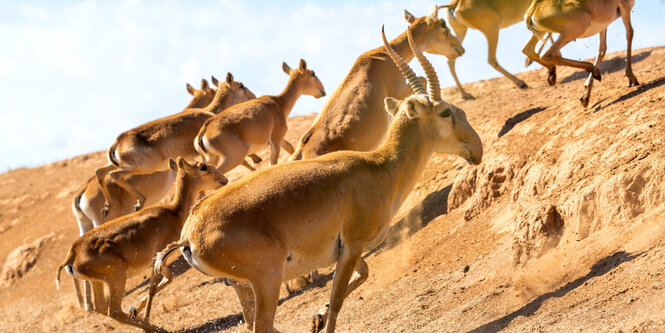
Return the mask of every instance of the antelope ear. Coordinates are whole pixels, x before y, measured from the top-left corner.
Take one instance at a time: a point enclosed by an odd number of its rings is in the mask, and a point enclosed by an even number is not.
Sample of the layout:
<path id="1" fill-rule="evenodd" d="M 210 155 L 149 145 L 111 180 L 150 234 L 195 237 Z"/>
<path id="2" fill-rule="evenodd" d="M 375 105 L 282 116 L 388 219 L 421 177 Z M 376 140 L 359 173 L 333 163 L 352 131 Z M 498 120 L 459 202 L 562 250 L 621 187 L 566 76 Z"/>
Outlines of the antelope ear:
<path id="1" fill-rule="evenodd" d="M 307 67 L 306 63 L 304 59 L 301 59 L 299 64 L 299 68 L 302 70 L 306 70 L 307 68 Z"/>
<path id="2" fill-rule="evenodd" d="M 398 111 L 400 106 L 402 102 L 401 100 L 390 97 L 386 97 L 384 100 L 385 107 L 386 111 L 392 115 L 394 117 Z"/>
<path id="3" fill-rule="evenodd" d="M 177 164 L 179 168 L 181 168 L 186 164 L 185 160 L 181 157 L 178 157 L 177 160 Z"/>
<path id="4" fill-rule="evenodd" d="M 219 83 L 217 79 L 212 75 L 211 74 L 211 79 L 212 83 L 215 87 L 219 87 Z"/>
<path id="5" fill-rule="evenodd" d="M 429 24 L 436 21 L 438 18 L 438 6 L 435 5 L 431 10 L 429 15 L 427 16 L 426 21 Z"/>
<path id="6" fill-rule="evenodd" d="M 416 20 L 415 16 L 414 16 L 409 12 L 405 9 L 404 12 L 404 17 L 406 21 L 410 24 L 414 23 L 415 19 Z"/>
<path id="7" fill-rule="evenodd" d="M 188 82 L 186 85 L 186 89 L 189 94 L 194 95 L 195 91 L 195 90 Z"/>
<path id="8" fill-rule="evenodd" d="M 409 119 L 414 119 L 419 118 L 419 115 L 415 108 L 415 106 L 412 100 L 411 100 L 407 102 L 406 110 L 406 114 Z"/>
<path id="9" fill-rule="evenodd" d="M 178 172 L 178 167 L 177 163 L 173 159 L 169 159 L 169 168 L 175 172 Z"/>
<path id="10" fill-rule="evenodd" d="M 291 68 L 284 62 L 283 61 L 282 67 L 283 71 L 288 75 L 290 75 Z"/>
<path id="11" fill-rule="evenodd" d="M 208 81 L 206 79 L 202 79 L 201 82 L 201 90 L 206 91 L 210 90 Z"/>
<path id="12" fill-rule="evenodd" d="M 229 85 L 232 84 L 234 80 L 233 75 L 229 72 L 228 72 L 226 77 L 226 81 Z"/>

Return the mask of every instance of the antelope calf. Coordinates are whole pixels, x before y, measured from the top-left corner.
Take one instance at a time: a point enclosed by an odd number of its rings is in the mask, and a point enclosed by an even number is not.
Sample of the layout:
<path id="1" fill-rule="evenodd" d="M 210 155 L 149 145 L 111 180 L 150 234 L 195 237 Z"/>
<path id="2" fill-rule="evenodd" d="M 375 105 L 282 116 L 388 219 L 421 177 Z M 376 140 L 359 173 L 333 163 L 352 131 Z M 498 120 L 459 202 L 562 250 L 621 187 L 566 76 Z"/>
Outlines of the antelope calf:
<path id="1" fill-rule="evenodd" d="M 205 121 L 230 106 L 255 98 L 255 95 L 240 82 L 234 81 L 232 75 L 228 73 L 226 80 L 223 84 L 219 86 L 212 102 L 205 108 L 186 109 L 179 113 L 152 121 L 120 134 L 107 152 L 109 164 L 104 167 L 96 169 L 97 179 L 106 199 L 104 213 L 106 214 L 110 205 L 109 200 L 111 196 L 104 180 L 107 174 L 115 183 L 127 191 L 136 198 L 135 209 L 138 210 L 144 206 L 145 196 L 132 187 L 126 180 L 130 175 L 146 174 L 168 170 L 168 160 L 180 156 L 189 160 L 194 159 L 197 155 L 193 144 L 194 138 Z"/>
<path id="2" fill-rule="evenodd" d="M 568 1 L 565 6 L 561 6 L 560 1 L 551 0 L 533 1 L 525 16 L 527 27 L 534 33 L 522 50 L 528 57 L 544 66 L 549 70 L 548 83 L 553 86 L 556 82 L 556 66 L 561 65 L 584 69 L 590 73 L 585 83 L 585 91 L 580 100 L 584 107 L 588 106 L 594 78 L 600 81 L 601 76 L 598 66 L 602 61 L 606 52 L 606 44 L 607 26 L 621 16 L 626 29 L 627 49 L 626 68 L 625 72 L 629 82 L 629 86 L 640 85 L 632 70 L 632 60 L 631 53 L 633 30 L 631 23 L 630 12 L 634 4 L 634 0 L 582 0 Z M 562 58 L 560 49 L 575 39 L 588 37 L 595 34 L 599 34 L 599 48 L 595 63 Z M 540 57 L 534 50 L 535 46 L 539 40 L 543 39 L 546 33 L 558 33 L 559 35 L 550 48 Z"/>
<path id="3" fill-rule="evenodd" d="M 277 164 L 281 146 L 291 155 L 294 151 L 292 145 L 283 139 L 287 129 L 287 118 L 298 98 L 304 94 L 319 98 L 326 95 L 323 86 L 312 70 L 308 69 L 305 61 L 301 59 L 298 69 L 291 69 L 286 63 L 282 64 L 283 71 L 290 77 L 285 89 L 280 94 L 272 96 L 265 95 L 258 98 L 232 107 L 206 121 L 196 137 L 194 144 L 200 155 L 204 156 L 207 163 L 218 164 L 218 168 L 223 174 L 246 161 L 244 157 L 255 152 L 269 144 L 271 148 L 270 161 L 271 166 Z"/>
<path id="4" fill-rule="evenodd" d="M 198 270 L 208 275 L 230 278 L 240 300 L 245 321 L 254 332 L 277 332 L 273 325 L 282 281 L 294 278 L 337 262 L 329 304 L 317 317 L 316 330 L 325 323 L 327 333 L 334 332 L 337 317 L 345 297 L 368 278 L 368 267 L 361 255 L 380 244 L 387 234 L 392 218 L 408 195 L 433 152 L 456 154 L 475 164 L 481 163 L 482 145 L 479 137 L 467 121 L 464 111 L 442 100 L 438 80 L 431 65 L 417 49 L 412 49 L 425 68 L 430 88 L 429 96 L 410 68 L 386 43 L 386 47 L 416 94 L 402 101 L 392 98 L 385 98 L 385 108 L 394 118 L 386 142 L 379 148 L 370 152 L 343 151 L 332 153 L 310 160 L 296 161 L 263 169 L 217 191 L 195 207 L 185 223 L 180 240 L 170 245 L 156 257 L 153 274 L 165 273 L 161 265 L 169 253 L 180 248 L 188 262 Z M 351 280 L 354 271 L 359 274 Z"/>
<path id="5" fill-rule="evenodd" d="M 399 70 L 391 60 L 385 48 L 381 46 L 360 55 L 345 78 L 332 94 L 315 120 L 312 126 L 301 138 L 295 152 L 292 156 L 291 160 L 308 159 L 338 150 L 370 151 L 376 148 L 384 142 L 392 117 L 384 111 L 383 101 L 387 97 L 402 99 L 408 97 L 411 93 Z M 451 59 L 461 55 L 465 52 L 459 41 L 451 34 L 444 21 L 438 17 L 438 12 L 435 7 L 429 15 L 417 18 L 405 10 L 404 17 L 409 25 L 415 40 L 425 52 L 443 55 Z M 391 45 L 408 64 L 414 56 L 408 44 L 406 31 L 390 42 Z"/>
<path id="6" fill-rule="evenodd" d="M 491 66 L 513 82 L 517 86 L 523 89 L 528 87 L 526 83 L 513 75 L 503 68 L 497 61 L 496 54 L 500 29 L 510 26 L 523 20 L 525 12 L 533 0 L 452 0 L 448 5 L 438 6 L 438 8 L 447 8 L 446 16 L 450 25 L 454 31 L 456 36 L 460 41 L 464 40 L 468 28 L 472 28 L 481 31 L 487 40 L 488 46 L 488 62 Z M 473 96 L 465 91 L 459 81 L 455 69 L 455 58 L 448 60 L 449 69 L 454 79 L 458 89 L 463 99 L 475 99 Z"/>
<path id="7" fill-rule="evenodd" d="M 198 163 L 192 166 L 180 157 L 177 162 L 169 160 L 170 168 L 177 173 L 175 197 L 170 204 L 152 206 L 140 211 L 111 221 L 86 233 L 74 242 L 65 260 L 58 269 L 56 282 L 59 286 L 60 271 L 64 268 L 72 277 L 93 282 L 93 291 L 95 295 L 95 311 L 105 314 L 123 323 L 139 327 L 149 331 L 154 331 L 158 329 L 146 323 L 129 317 L 120 308 L 127 278 L 137 274 L 152 264 L 155 253 L 170 243 L 178 239 L 184 222 L 200 191 L 217 188 L 227 183 L 227 179 L 213 167 Z M 102 283 L 107 284 L 109 291 L 108 304 L 104 302 L 105 298 Z"/>

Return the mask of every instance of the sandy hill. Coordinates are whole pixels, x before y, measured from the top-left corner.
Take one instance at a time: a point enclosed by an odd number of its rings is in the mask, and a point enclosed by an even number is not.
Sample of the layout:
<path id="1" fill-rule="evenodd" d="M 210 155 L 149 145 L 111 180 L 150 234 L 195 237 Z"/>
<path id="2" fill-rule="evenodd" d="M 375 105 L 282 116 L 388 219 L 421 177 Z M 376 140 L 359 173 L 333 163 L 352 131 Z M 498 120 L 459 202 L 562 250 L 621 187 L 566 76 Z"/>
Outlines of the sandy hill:
<path id="1" fill-rule="evenodd" d="M 634 72 L 643 85 L 629 89 L 624 73 L 624 52 L 609 54 L 601 67 L 603 80 L 596 83 L 589 109 L 583 109 L 578 101 L 586 74 L 569 68 L 559 68 L 559 85 L 547 87 L 545 70 L 537 69 L 517 75 L 531 86 L 528 90 L 518 90 L 504 77 L 467 85 L 467 90 L 479 98 L 474 101 L 462 101 L 451 87 L 443 95 L 467 111 L 468 119 L 483 139 L 485 154 L 482 165 L 470 166 L 457 157 L 434 156 L 395 221 L 388 239 L 380 248 L 367 255 L 371 277 L 346 300 L 339 318 L 338 332 L 533 332 L 537 331 L 636 332 L 665 332 L 665 116 L 665 48 L 634 50 Z M 98 314 L 87 314 L 78 308 L 69 277 L 63 276 L 62 291 L 55 291 L 55 270 L 79 233 L 70 209 L 73 194 L 92 173 L 93 168 L 104 164 L 104 155 L 100 151 L 33 169 L 19 169 L 0 175 L 0 264 L 4 263 L 0 284 L 0 332 L 32 332 L 41 331 L 86 332 L 137 331 Z M 190 269 L 155 299 L 152 322 L 176 332 L 242 331 L 240 307 L 232 288 Z M 275 325 L 284 332 L 308 332 L 311 317 L 328 298 L 332 275 L 329 267 L 317 282 L 289 296 L 284 289 Z M 315 117 L 311 115 L 290 119 L 289 140 L 294 143 Z M 125 310 L 145 294 L 141 276 L 130 280 L 131 293 L 125 299 Z M 236 179 L 246 172 L 237 168 L 231 178 Z"/>

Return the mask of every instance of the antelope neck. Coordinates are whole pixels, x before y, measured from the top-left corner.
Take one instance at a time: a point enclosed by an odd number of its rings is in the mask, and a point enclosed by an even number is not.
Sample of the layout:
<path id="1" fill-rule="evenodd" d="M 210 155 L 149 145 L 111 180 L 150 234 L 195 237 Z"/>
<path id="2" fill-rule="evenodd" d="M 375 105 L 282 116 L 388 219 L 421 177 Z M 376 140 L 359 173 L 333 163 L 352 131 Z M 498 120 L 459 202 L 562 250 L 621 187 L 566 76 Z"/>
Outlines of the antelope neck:
<path id="1" fill-rule="evenodd" d="M 296 76 L 290 76 L 289 80 L 286 86 L 283 91 L 279 94 L 272 97 L 281 107 L 285 117 L 288 117 L 291 111 L 297 100 L 302 94 L 302 92 L 298 83 L 298 80 Z"/>
<path id="2" fill-rule="evenodd" d="M 176 177 L 176 187 L 174 198 L 171 204 L 171 208 L 180 218 L 181 227 L 185 221 L 191 207 L 194 203 L 196 194 L 198 194 L 192 180 L 188 177 L 184 171 L 179 171 Z"/>

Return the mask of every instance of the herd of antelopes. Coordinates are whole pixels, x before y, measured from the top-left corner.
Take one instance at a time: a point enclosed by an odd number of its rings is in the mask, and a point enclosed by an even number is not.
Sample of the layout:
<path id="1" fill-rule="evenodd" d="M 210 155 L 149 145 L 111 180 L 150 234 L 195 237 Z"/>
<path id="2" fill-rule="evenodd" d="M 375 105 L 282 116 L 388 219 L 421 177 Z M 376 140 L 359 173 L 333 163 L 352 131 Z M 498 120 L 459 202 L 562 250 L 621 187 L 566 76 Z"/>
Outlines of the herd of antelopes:
<path id="1" fill-rule="evenodd" d="M 594 79 L 601 80 L 598 66 L 606 52 L 606 26 L 621 16 L 625 25 L 628 39 L 626 71 L 630 86 L 639 84 L 631 69 L 632 29 L 629 16 L 635 0 L 569 0 L 564 7 L 555 0 L 453 0 L 450 4 L 433 8 L 429 15 L 418 18 L 405 11 L 408 29 L 389 43 L 382 30 L 383 45 L 361 55 L 295 148 L 284 139 L 289 113 L 302 94 L 319 98 L 326 95 L 322 84 L 303 59 L 295 70 L 282 63 L 289 82 L 280 94 L 257 97 L 229 73 L 222 83 L 211 77 L 216 90 L 203 78 L 200 91 L 186 84 L 193 98 L 183 111 L 150 122 L 120 134 L 108 150 L 108 165 L 96 170 L 74 198 L 73 207 L 81 235 L 72 246 L 58 271 L 57 283 L 63 268 L 73 277 L 79 303 L 87 311 L 95 311 L 151 332 L 164 330 L 148 323 L 153 296 L 173 279 L 173 274 L 164 263 L 167 255 L 179 248 L 188 264 L 207 275 L 224 278 L 236 290 L 248 328 L 256 332 L 277 332 L 273 325 L 282 282 L 336 263 L 330 300 L 314 317 L 312 331 L 333 332 L 344 298 L 368 278 L 368 267 L 361 255 L 379 245 L 386 236 L 392 218 L 406 198 L 432 153 L 456 154 L 474 164 L 480 164 L 483 152 L 481 139 L 468 122 L 463 110 L 442 100 L 438 77 L 423 52 L 446 56 L 453 77 L 464 100 L 474 98 L 462 88 L 455 72 L 455 59 L 465 53 L 461 43 L 468 27 L 480 30 L 488 40 L 488 63 L 522 89 L 528 85 L 502 68 L 495 59 L 499 30 L 524 19 L 533 34 L 522 52 L 548 69 L 550 86 L 556 83 L 556 65 L 577 67 L 590 72 L 581 101 L 587 107 Z M 148 296 L 129 315 L 120 308 L 127 278 L 153 266 Z M 601 37 L 596 63 L 563 58 L 559 50 L 572 40 L 597 34 Z M 270 145 L 270 167 L 256 171 L 246 157 L 257 163 L 262 160 L 254 153 Z M 225 173 L 241 164 L 254 172 L 229 185 Z M 408 64 L 415 57 L 426 72 L 426 78 L 417 77 Z M 175 194 L 171 203 L 156 205 L 175 183 Z M 289 162 L 277 166 L 280 147 L 292 155 Z M 535 48 L 540 40 L 543 44 L 549 39 L 553 43 L 541 57 Z M 443 8 L 453 34 L 437 11 Z M 205 198 L 205 190 L 217 190 Z M 144 318 L 136 316 L 145 308 Z"/>

